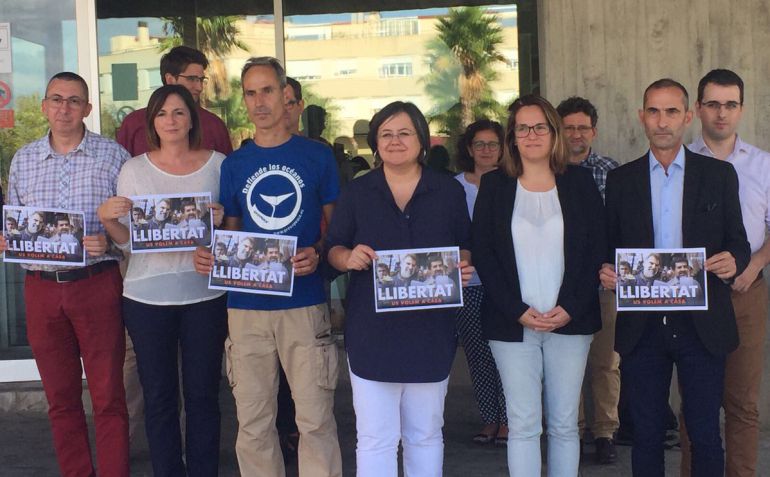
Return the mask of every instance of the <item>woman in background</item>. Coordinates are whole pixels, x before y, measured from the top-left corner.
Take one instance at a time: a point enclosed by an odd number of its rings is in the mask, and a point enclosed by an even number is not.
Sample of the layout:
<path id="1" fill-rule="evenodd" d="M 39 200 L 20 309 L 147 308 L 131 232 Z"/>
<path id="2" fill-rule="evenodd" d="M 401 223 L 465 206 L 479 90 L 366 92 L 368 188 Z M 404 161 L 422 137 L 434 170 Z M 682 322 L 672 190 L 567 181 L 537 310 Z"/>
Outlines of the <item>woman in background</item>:
<path id="1" fill-rule="evenodd" d="M 484 298 L 484 290 L 478 275 L 474 274 L 468 284 L 463 290 L 464 307 L 459 310 L 457 316 L 457 333 L 467 359 L 471 378 L 484 427 L 473 437 L 473 441 L 480 444 L 492 442 L 503 447 L 507 444 L 508 425 L 505 407 L 505 399 L 498 371 L 487 340 L 482 336 L 481 319 L 481 311 Z M 503 155 L 504 135 L 502 126 L 494 121 L 483 119 L 469 125 L 463 135 L 459 138 L 457 146 L 458 155 L 457 166 L 463 171 L 454 177 L 463 185 L 469 214 L 473 216 L 474 208 L 481 176 L 497 168 Z"/>

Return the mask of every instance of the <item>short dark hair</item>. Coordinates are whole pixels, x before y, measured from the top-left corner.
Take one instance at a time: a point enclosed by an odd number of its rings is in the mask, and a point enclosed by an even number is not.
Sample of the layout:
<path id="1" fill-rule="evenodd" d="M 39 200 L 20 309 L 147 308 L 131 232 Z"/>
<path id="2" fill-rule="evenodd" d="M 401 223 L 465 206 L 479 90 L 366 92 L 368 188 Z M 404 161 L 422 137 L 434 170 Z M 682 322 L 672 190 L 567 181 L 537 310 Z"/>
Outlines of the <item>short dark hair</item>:
<path id="1" fill-rule="evenodd" d="M 273 248 L 274 249 L 279 249 L 280 251 L 279 241 L 274 239 L 269 239 L 265 241 L 265 250 Z"/>
<path id="2" fill-rule="evenodd" d="M 429 265 L 435 262 L 441 262 L 442 266 L 444 263 L 443 257 L 440 254 L 436 253 L 432 253 L 434 254 L 429 254 L 427 257 L 427 264 Z"/>
<path id="3" fill-rule="evenodd" d="M 560 116 L 550 102 L 541 96 L 534 94 L 527 94 L 516 99 L 508 108 L 510 114 L 506 128 L 506 143 L 510 154 L 502 159 L 503 168 L 509 177 L 519 177 L 523 172 L 523 163 L 517 146 L 515 132 L 517 113 L 525 106 L 537 106 L 543 113 L 553 136 L 553 143 L 549 156 L 549 167 L 554 174 L 560 174 L 566 171 L 569 156 Z"/>
<path id="4" fill-rule="evenodd" d="M 296 101 L 300 101 L 303 99 L 302 94 L 302 87 L 300 83 L 295 79 L 287 76 L 286 79 L 287 85 L 291 87 L 293 91 L 294 95 Z"/>
<path id="5" fill-rule="evenodd" d="M 633 269 L 628 261 L 620 261 L 618 264 L 618 268 L 622 267 L 626 267 L 630 271 Z"/>
<path id="6" fill-rule="evenodd" d="M 594 105 L 587 99 L 577 96 L 573 96 L 564 100 L 558 105 L 556 109 L 562 119 L 563 118 L 574 113 L 582 113 L 588 116 L 590 119 L 592 127 L 596 127 L 598 120 L 598 112 Z"/>
<path id="7" fill-rule="evenodd" d="M 71 223 L 70 219 L 68 214 L 62 213 L 56 213 L 54 216 L 54 224 L 58 225 L 58 222 L 62 221 L 66 221 L 67 223 Z"/>
<path id="8" fill-rule="evenodd" d="M 181 206 L 180 208 L 183 212 L 186 207 L 191 206 L 196 208 L 197 211 L 197 206 L 194 200 L 192 199 L 185 199 L 181 201 Z"/>
<path id="9" fill-rule="evenodd" d="M 740 102 L 741 106 L 744 102 L 744 83 L 740 76 L 731 70 L 725 69 L 713 69 L 704 76 L 699 82 L 697 90 L 697 102 L 700 103 L 702 102 L 706 85 L 710 83 L 722 86 L 736 86 L 739 88 Z"/>
<path id="10" fill-rule="evenodd" d="M 167 100 L 167 98 L 173 94 L 180 96 L 188 109 L 191 118 L 192 126 L 188 134 L 189 143 L 190 149 L 199 149 L 201 141 L 200 122 L 198 115 L 196 105 L 191 93 L 184 87 L 180 85 L 164 85 L 153 92 L 148 102 L 146 113 L 146 133 L 148 146 L 151 150 L 160 148 L 160 139 L 154 125 L 154 120 Z"/>
<path id="11" fill-rule="evenodd" d="M 374 155 L 378 152 L 377 141 L 379 128 L 389 119 L 393 116 L 402 112 L 408 115 L 415 129 L 421 148 L 418 160 L 421 164 L 425 163 L 427 153 L 430 148 L 430 135 L 428 123 L 423 114 L 416 105 L 410 102 L 396 101 L 390 103 L 372 116 L 369 126 L 370 126 L 367 136 L 367 142 Z"/>
<path id="12" fill-rule="evenodd" d="M 18 226 L 18 222 L 16 218 L 8 216 L 5 220 L 8 221 L 12 222 L 15 226 Z"/>
<path id="13" fill-rule="evenodd" d="M 502 158 L 504 149 L 504 133 L 501 123 L 487 119 L 482 119 L 470 124 L 462 135 L 458 138 L 457 147 L 458 156 L 457 159 L 457 167 L 464 172 L 473 172 L 475 169 L 475 163 L 469 151 L 472 146 L 472 143 L 477 133 L 484 131 L 492 131 L 497 135 L 500 145 L 498 162 Z"/>
<path id="14" fill-rule="evenodd" d="M 54 80 L 73 81 L 79 82 L 84 91 L 86 102 L 89 98 L 89 89 L 87 84 L 84 78 L 77 74 L 69 71 L 63 71 L 65 72 L 60 72 L 52 76 L 47 84 L 46 89 L 46 97 L 51 84 Z"/>
<path id="15" fill-rule="evenodd" d="M 132 212 L 138 212 L 143 217 L 145 217 L 145 213 L 143 209 L 140 207 L 133 207 L 132 210 Z"/>
<path id="16" fill-rule="evenodd" d="M 205 55 L 199 50 L 186 46 L 177 46 L 172 49 L 161 57 L 160 66 L 160 71 L 162 83 L 166 85 L 166 73 L 175 77 L 183 73 L 186 68 L 191 64 L 197 64 L 202 66 L 204 70 L 208 67 L 209 63 Z"/>
<path id="17" fill-rule="evenodd" d="M 689 267 L 689 261 L 686 256 L 679 254 L 675 255 L 672 255 L 671 260 L 671 264 L 674 265 L 678 263 L 686 263 Z"/>
<path id="18" fill-rule="evenodd" d="M 680 83 L 670 78 L 663 78 L 653 82 L 645 89 L 643 97 L 643 106 L 646 106 L 646 102 L 649 91 L 670 88 L 678 89 L 683 93 L 684 99 L 684 109 L 686 112 L 689 108 L 689 95 L 686 88 Z"/>
<path id="19" fill-rule="evenodd" d="M 242 69 L 241 76 L 241 84 L 242 84 L 247 73 L 252 67 L 259 66 L 264 66 L 271 67 L 275 73 L 281 88 L 285 88 L 287 84 L 287 77 L 284 69 L 277 58 L 267 56 L 260 57 L 252 57 L 247 60 Z"/>

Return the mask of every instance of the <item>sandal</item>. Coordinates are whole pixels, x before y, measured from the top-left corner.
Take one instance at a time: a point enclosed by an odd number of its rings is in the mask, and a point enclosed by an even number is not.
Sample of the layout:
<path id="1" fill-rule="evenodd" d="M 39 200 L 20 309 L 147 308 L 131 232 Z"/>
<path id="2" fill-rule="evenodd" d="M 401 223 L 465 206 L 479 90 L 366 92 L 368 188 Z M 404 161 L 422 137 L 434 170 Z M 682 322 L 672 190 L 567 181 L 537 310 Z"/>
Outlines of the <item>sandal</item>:
<path id="1" fill-rule="evenodd" d="M 508 437 L 508 426 L 501 425 L 498 430 L 498 432 L 494 440 L 494 445 L 497 447 L 507 447 Z M 504 433 L 506 435 L 500 435 Z"/>
<path id="2" fill-rule="evenodd" d="M 494 434 L 490 435 L 490 434 L 479 433 L 479 434 L 474 435 L 472 439 L 474 443 L 476 443 L 482 445 L 488 444 L 496 439 Z"/>

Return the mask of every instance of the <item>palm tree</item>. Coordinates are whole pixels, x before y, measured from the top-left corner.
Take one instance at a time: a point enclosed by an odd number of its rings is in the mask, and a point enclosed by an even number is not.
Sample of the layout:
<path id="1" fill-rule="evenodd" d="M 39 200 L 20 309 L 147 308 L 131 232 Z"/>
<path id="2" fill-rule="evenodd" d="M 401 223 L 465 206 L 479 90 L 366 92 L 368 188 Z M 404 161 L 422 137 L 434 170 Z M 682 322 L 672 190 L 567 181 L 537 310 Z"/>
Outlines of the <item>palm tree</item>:
<path id="1" fill-rule="evenodd" d="M 205 95 L 212 98 L 220 98 L 229 96 L 231 90 L 227 78 L 224 59 L 234 48 L 249 52 L 249 47 L 238 38 L 240 31 L 236 23 L 244 17 L 238 16 L 196 17 L 197 39 L 198 45 L 192 45 L 204 53 L 209 60 L 209 75 L 211 79 L 206 88 Z M 164 17 L 163 31 L 168 36 L 161 40 L 159 47 L 161 52 L 183 44 L 185 22 L 183 17 Z"/>
<path id="2" fill-rule="evenodd" d="M 502 29 L 499 25 L 497 16 L 486 14 L 482 7 L 462 7 L 449 9 L 448 15 L 438 20 L 436 40 L 428 44 L 432 52 L 428 57 L 431 62 L 433 79 L 445 84 L 453 78 L 447 76 L 450 72 L 456 75 L 456 87 L 459 94 L 459 113 L 462 127 L 468 126 L 478 115 L 479 106 L 490 107 L 496 105 L 488 85 L 498 77 L 493 67 L 498 63 L 510 63 L 507 59 L 497 48 L 503 41 Z"/>

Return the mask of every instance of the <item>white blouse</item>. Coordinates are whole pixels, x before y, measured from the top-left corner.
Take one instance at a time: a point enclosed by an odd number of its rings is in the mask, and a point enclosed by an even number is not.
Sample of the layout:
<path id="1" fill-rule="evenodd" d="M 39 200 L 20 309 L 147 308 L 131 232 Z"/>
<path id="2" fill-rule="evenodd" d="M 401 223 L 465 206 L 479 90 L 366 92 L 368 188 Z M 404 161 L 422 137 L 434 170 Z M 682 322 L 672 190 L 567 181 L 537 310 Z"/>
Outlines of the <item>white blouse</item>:
<path id="1" fill-rule="evenodd" d="M 124 281 L 124 296 L 132 300 L 153 305 L 181 305 L 201 302 L 215 298 L 224 294 L 222 290 L 208 290 L 208 277 L 198 274 L 194 269 L 192 251 L 182 252 L 150 253 L 134 254 L 129 257 L 128 267 Z M 220 153 L 213 151 L 208 161 L 198 170 L 186 175 L 174 175 L 161 170 L 151 162 L 146 154 L 134 157 L 125 163 L 119 175 L 117 189 L 117 195 L 127 197 L 141 195 L 176 193 L 210 192 L 214 202 L 218 201 L 220 168 L 225 156 Z M 118 246 L 126 252 L 131 249 L 127 243 Z M 120 221 L 128 226 L 128 216 Z"/>
<path id="2" fill-rule="evenodd" d="M 546 192 L 533 192 L 526 189 L 518 181 L 511 227 L 521 293 L 522 301 L 541 313 L 551 310 L 556 304 L 564 273 L 564 226 L 562 212 L 556 187 Z"/>
<path id="3" fill-rule="evenodd" d="M 465 176 L 465 172 L 461 172 L 454 177 L 463 187 L 465 192 L 467 205 L 470 218 L 471 218 L 472 220 L 475 202 L 478 194 L 478 186 L 468 181 Z M 478 272 L 473 272 L 472 276 L 467 285 L 468 287 L 481 285 L 481 281 L 477 273 Z"/>

